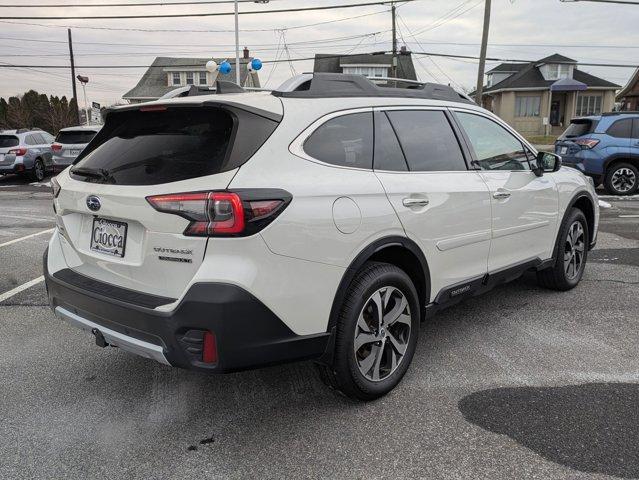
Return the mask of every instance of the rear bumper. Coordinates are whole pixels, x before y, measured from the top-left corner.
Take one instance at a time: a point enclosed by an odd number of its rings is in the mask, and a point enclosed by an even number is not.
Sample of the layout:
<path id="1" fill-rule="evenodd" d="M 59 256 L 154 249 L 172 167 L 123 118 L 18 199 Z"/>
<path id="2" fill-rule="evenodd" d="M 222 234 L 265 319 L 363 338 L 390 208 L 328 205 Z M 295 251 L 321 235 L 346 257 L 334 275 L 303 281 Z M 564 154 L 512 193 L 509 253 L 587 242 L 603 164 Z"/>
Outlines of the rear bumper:
<path id="1" fill-rule="evenodd" d="M 248 292 L 237 286 L 223 283 L 195 283 L 173 311 L 165 312 L 144 305 L 153 304 L 149 295 L 135 292 L 104 284 L 104 290 L 109 296 L 99 293 L 98 282 L 68 270 L 49 274 L 45 252 L 44 273 L 50 305 L 58 317 L 83 330 L 96 334 L 109 344 L 139 355 L 178 367 L 215 373 L 221 373 L 304 359 L 318 358 L 325 352 L 329 337 L 328 333 L 301 336 L 295 334 L 268 308 Z M 202 363 L 202 337 L 205 330 L 215 333 L 217 348 L 217 364 Z M 141 299 L 136 302 L 136 293 Z"/>

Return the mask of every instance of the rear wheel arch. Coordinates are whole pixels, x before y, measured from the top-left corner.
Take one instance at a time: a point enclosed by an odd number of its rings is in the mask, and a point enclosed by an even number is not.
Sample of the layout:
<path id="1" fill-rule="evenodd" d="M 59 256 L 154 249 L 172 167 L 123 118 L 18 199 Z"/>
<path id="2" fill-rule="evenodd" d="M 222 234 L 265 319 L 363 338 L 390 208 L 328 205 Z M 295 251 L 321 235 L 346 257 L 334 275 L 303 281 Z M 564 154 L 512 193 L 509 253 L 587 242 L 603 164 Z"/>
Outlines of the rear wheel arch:
<path id="1" fill-rule="evenodd" d="M 327 331 L 331 331 L 335 325 L 348 287 L 362 266 L 369 261 L 382 262 L 392 264 L 403 270 L 411 279 L 418 294 L 420 306 L 422 311 L 430 299 L 430 271 L 424 254 L 415 242 L 405 237 L 399 236 L 389 236 L 377 240 L 365 247 L 355 258 L 348 267 L 341 280 L 332 304 Z"/>
<path id="2" fill-rule="evenodd" d="M 623 163 L 628 163 L 635 166 L 635 167 L 639 168 L 639 159 L 636 159 L 629 156 L 618 155 L 613 157 L 606 160 L 604 164 L 604 170 L 603 175 L 605 176 L 610 168 L 613 168 L 616 164 Z"/>

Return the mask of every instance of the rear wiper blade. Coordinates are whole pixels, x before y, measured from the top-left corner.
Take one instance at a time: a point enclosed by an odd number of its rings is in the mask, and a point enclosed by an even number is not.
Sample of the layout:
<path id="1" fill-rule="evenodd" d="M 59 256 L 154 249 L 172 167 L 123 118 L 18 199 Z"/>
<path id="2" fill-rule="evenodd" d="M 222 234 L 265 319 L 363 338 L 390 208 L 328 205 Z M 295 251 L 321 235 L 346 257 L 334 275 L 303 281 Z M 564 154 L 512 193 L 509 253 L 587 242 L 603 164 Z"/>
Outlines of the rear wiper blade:
<path id="1" fill-rule="evenodd" d="M 81 168 L 74 168 L 70 170 L 72 173 L 88 177 L 98 178 L 106 180 L 110 178 L 110 173 L 105 169 L 95 169 L 85 168 L 79 167 Z"/>

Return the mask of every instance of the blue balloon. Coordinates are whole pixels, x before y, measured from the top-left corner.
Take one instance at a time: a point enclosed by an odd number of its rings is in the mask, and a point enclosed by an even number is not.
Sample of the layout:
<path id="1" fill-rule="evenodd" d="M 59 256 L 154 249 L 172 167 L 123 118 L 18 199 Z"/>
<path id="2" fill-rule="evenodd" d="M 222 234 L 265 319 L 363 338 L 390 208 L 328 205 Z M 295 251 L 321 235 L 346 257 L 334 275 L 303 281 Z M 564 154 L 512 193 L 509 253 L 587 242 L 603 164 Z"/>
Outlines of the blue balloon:
<path id="1" fill-rule="evenodd" d="M 260 59 L 254 58 L 251 62 L 251 66 L 253 70 L 257 71 L 261 69 L 262 67 L 262 62 Z"/>
<path id="2" fill-rule="evenodd" d="M 231 65 L 228 61 L 224 61 L 219 65 L 218 69 L 221 74 L 228 74 L 230 73 L 232 69 Z"/>

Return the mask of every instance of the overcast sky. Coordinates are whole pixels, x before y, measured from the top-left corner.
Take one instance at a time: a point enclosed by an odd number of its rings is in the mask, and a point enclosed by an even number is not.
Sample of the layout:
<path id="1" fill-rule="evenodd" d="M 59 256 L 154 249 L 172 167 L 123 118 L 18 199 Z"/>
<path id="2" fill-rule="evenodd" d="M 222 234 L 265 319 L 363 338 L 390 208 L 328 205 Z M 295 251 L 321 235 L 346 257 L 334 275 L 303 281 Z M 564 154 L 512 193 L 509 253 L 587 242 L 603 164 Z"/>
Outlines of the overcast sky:
<path id="1" fill-rule="evenodd" d="M 145 69 L 85 69 L 81 65 L 149 65 L 156 56 L 197 57 L 234 57 L 233 17 L 111 20 L 1 20 L 2 16 L 108 15 L 232 11 L 232 5 L 114 8 L 0 8 L 0 63 L 9 64 L 38 65 L 69 65 L 66 27 L 72 26 L 77 73 L 91 77 L 86 93 L 90 100 L 106 105 L 122 101 L 120 97 L 137 83 Z M 639 6 L 545 0 L 493 0 L 488 54 L 493 57 L 536 60 L 555 52 L 583 62 L 639 64 Z M 387 50 L 391 48 L 391 17 L 387 6 L 364 7 L 313 12 L 240 16 L 240 45 L 249 47 L 253 56 L 266 60 L 288 57 L 282 46 L 286 44 L 291 58 L 309 57 L 316 53 L 343 53 Z M 481 35 L 483 0 L 419 0 L 398 7 L 400 42 L 412 50 L 452 54 L 478 55 Z M 12 96 L 33 88 L 42 93 L 71 96 L 69 69 L 45 70 L 1 69 L 0 96 Z M 420 80 L 450 83 L 470 89 L 475 85 L 477 62 L 416 55 L 415 64 Z M 273 88 L 296 72 L 312 71 L 312 61 L 267 64 L 260 73 L 261 83 Z M 240 4 L 241 10 L 279 9 L 289 7 L 359 3 L 366 0 L 273 0 L 267 5 Z M 621 85 L 626 83 L 634 70 L 625 68 L 580 67 L 586 71 Z M 60 3 L 112 3 L 116 0 L 23 0 L 23 4 Z M 335 20 L 341 21 L 300 28 L 295 27 Z M 187 30 L 180 33 L 160 30 Z M 489 61 L 487 69 L 496 64 Z"/>

